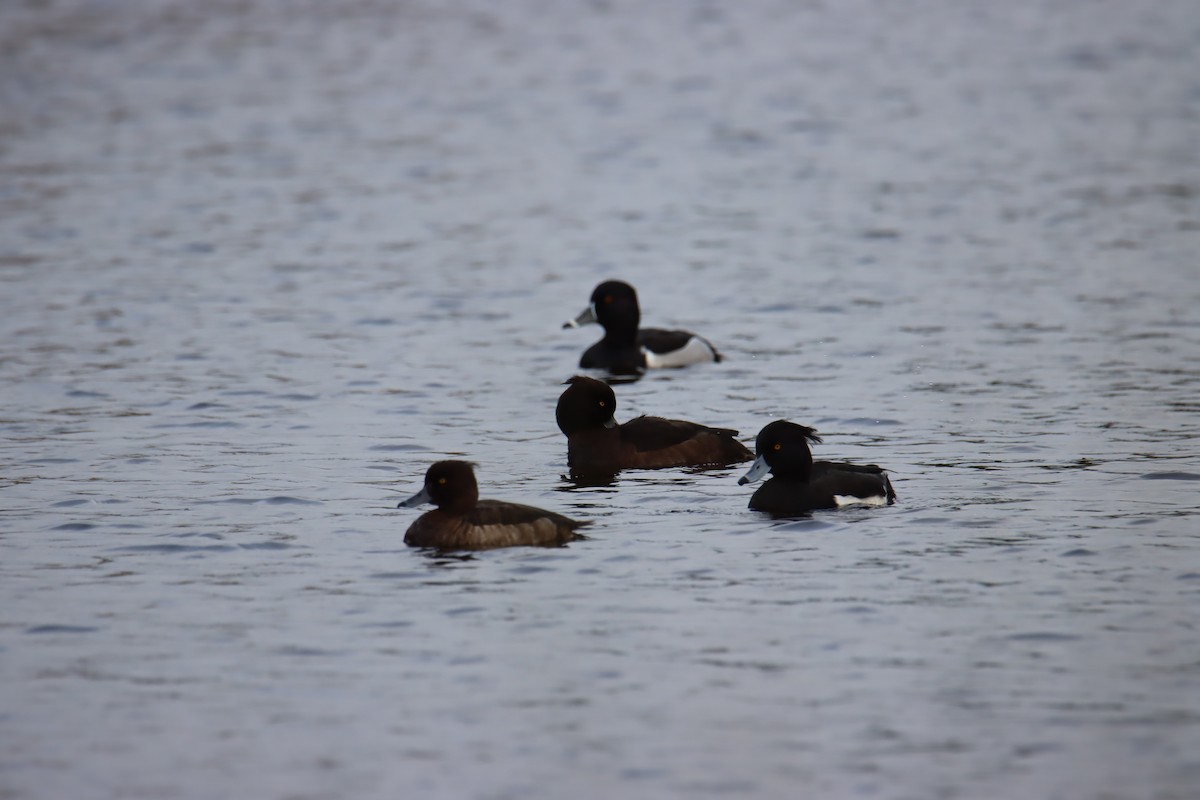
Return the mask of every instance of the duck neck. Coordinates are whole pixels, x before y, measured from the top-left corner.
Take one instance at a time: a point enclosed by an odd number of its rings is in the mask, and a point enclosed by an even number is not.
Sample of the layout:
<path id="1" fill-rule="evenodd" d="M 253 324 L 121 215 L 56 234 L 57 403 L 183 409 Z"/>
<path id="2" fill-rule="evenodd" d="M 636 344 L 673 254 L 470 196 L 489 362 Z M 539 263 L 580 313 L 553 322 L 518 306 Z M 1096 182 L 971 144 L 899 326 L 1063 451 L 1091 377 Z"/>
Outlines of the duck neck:
<path id="1" fill-rule="evenodd" d="M 610 346 L 624 348 L 633 348 L 636 343 L 640 322 L 640 310 L 635 306 L 624 305 L 618 308 L 608 309 L 600 321 L 605 331 L 604 339 Z"/>
<path id="2" fill-rule="evenodd" d="M 808 482 L 812 477 L 813 463 L 811 452 L 806 449 L 802 454 L 793 454 L 794 458 L 789 458 L 782 470 L 777 466 L 773 467 L 772 471 L 775 477 L 782 477 L 786 479 Z"/>
<path id="3" fill-rule="evenodd" d="M 479 500 L 479 494 L 477 486 L 472 485 L 469 490 L 457 495 L 447 503 L 441 506 L 441 509 L 447 513 L 454 515 L 463 515 L 469 513 L 474 510 Z"/>

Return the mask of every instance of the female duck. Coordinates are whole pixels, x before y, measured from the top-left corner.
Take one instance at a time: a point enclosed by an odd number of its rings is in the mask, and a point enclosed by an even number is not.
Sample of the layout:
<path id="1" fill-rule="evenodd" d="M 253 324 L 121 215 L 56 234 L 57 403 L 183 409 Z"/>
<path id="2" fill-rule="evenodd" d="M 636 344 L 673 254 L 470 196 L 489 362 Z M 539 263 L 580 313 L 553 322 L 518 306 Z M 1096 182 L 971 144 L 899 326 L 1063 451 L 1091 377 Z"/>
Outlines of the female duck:
<path id="1" fill-rule="evenodd" d="M 896 496 L 886 471 L 878 466 L 819 461 L 813 461 L 808 442 L 821 443 L 814 429 L 779 419 L 760 430 L 756 443 L 757 459 L 738 484 L 743 485 L 760 479 L 769 471 L 775 476 L 756 491 L 749 502 L 749 508 L 778 515 L 798 514 L 817 509 L 837 508 L 852 504 L 881 505 L 894 503 Z"/>
<path id="2" fill-rule="evenodd" d="M 587 369 L 606 369 L 615 373 L 633 373 L 649 368 L 679 367 L 697 363 L 721 361 L 721 357 L 709 341 L 688 331 L 639 328 L 640 312 L 636 291 L 627 283 L 613 280 L 600 283 L 592 293 L 588 307 L 574 319 L 564 324 L 564 328 L 598 322 L 605 330 L 604 337 L 584 352 L 579 367 Z"/>
<path id="3" fill-rule="evenodd" d="M 747 461 L 753 458 L 752 453 L 735 438 L 737 430 L 712 428 L 694 422 L 642 416 L 618 425 L 613 415 L 616 408 L 615 394 L 608 384 L 590 377 L 576 376 L 565 382 L 570 385 L 560 396 L 556 411 L 557 424 L 568 439 L 568 462 L 572 475 L 612 475 L 623 469 L 636 468 L 647 469 L 686 466 L 720 466 Z"/>
<path id="4" fill-rule="evenodd" d="M 448 460 L 434 463 L 427 471 L 423 489 L 412 497 L 399 503 L 400 508 L 414 507 L 429 502 L 439 507 L 424 514 L 411 524 L 405 536 L 405 543 L 411 546 L 447 549 L 485 549 L 510 546 L 558 545 L 579 537 L 575 530 L 588 524 L 551 512 L 525 505 L 494 500 L 480 499 L 472 463 Z"/>

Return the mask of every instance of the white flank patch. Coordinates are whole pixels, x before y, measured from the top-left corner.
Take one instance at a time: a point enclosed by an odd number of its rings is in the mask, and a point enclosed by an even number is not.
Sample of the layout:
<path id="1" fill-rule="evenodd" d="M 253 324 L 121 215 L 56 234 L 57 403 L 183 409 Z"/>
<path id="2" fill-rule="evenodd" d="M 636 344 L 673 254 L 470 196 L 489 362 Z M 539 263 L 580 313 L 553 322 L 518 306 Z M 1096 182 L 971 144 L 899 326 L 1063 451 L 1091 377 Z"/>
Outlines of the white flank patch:
<path id="1" fill-rule="evenodd" d="M 664 354 L 657 354 L 643 347 L 647 368 L 667 368 L 680 367 L 696 363 L 711 362 L 715 360 L 715 354 L 712 348 L 700 337 L 692 336 L 684 347 Z"/>
<path id="2" fill-rule="evenodd" d="M 833 498 L 838 508 L 840 508 L 851 505 L 878 506 L 886 505 L 886 495 L 877 495 L 866 497 L 859 497 L 852 495 L 834 495 Z"/>

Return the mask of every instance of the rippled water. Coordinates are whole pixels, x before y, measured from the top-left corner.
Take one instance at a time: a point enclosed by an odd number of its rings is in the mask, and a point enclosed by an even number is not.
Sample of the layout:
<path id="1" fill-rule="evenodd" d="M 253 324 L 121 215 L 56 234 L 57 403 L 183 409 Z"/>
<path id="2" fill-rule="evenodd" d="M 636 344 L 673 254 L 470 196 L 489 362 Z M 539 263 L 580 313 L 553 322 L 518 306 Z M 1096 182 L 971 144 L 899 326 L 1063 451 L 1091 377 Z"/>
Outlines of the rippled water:
<path id="1" fill-rule="evenodd" d="M 1200 400 L 1200 14 L 1193 3 L 602 3 L 209 3 L 68 0 L 0 6 L 0 501 L 0 797 L 611 797 L 616 796 L 1192 798 L 1200 785 Z M 817 426 L 826 438 L 817 455 L 891 467 L 900 504 L 775 522 L 747 510 L 738 470 L 630 472 L 606 488 L 570 484 L 552 405 L 597 329 L 558 330 L 608 276 L 636 284 L 647 324 L 691 327 L 714 340 L 729 360 L 618 385 L 619 418 L 647 412 L 739 428 L 746 441 L 775 417 Z M 393 508 L 438 457 L 474 459 L 484 493 L 595 520 L 588 539 L 560 549 L 512 549 L 451 558 L 404 548 L 401 535 L 417 512 Z"/>

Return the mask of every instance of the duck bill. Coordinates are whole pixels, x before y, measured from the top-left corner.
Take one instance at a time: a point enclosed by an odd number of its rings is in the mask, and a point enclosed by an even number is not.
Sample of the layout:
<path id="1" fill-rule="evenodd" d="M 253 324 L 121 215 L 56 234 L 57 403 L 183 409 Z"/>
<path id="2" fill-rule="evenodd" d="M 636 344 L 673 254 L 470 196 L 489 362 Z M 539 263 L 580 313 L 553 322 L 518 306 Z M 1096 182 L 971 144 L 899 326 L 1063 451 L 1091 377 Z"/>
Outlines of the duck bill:
<path id="1" fill-rule="evenodd" d="M 562 328 L 578 328 L 591 323 L 598 323 L 598 319 L 596 315 L 594 305 L 589 305 L 575 318 L 564 323 Z"/>
<path id="2" fill-rule="evenodd" d="M 743 485 L 757 481 L 761 479 L 770 472 L 770 467 L 767 463 L 764 457 L 759 455 L 750 468 L 738 481 L 738 485 Z"/>
<path id="3" fill-rule="evenodd" d="M 615 417 L 611 417 L 603 423 L 604 427 L 610 429 L 619 427 L 619 423 L 616 421 Z"/>
<path id="4" fill-rule="evenodd" d="M 427 487 L 423 487 L 420 491 L 409 498 L 400 502 L 396 508 L 410 508 L 419 506 L 431 502 L 431 498 Z"/>

